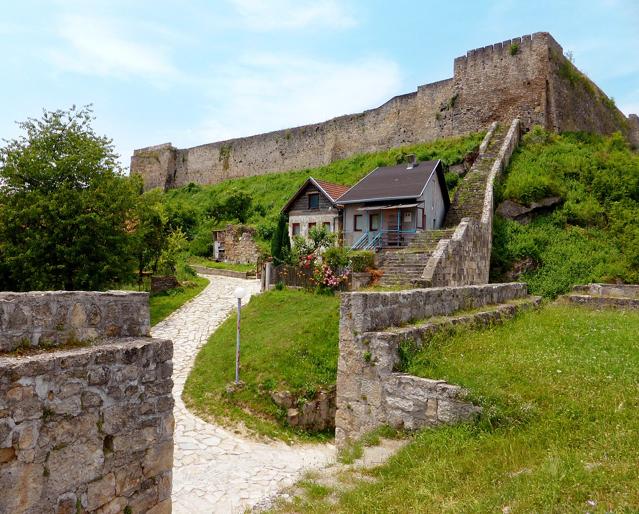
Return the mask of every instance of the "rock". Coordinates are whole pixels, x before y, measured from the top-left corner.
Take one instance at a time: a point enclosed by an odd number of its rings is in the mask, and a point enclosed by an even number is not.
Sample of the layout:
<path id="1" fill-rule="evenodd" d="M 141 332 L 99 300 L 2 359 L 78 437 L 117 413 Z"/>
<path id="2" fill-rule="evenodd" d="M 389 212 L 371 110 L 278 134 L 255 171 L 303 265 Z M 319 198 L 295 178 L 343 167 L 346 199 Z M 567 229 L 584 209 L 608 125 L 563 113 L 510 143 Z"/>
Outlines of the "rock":
<path id="1" fill-rule="evenodd" d="M 530 271 L 534 271 L 540 265 L 537 261 L 530 257 L 526 257 L 526 258 L 515 261 L 507 272 L 504 273 L 503 278 L 504 282 L 515 282 L 519 281 L 521 276 L 525 273 Z"/>
<path id="2" fill-rule="evenodd" d="M 500 216 L 516 221 L 522 224 L 527 224 L 538 215 L 550 212 L 563 203 L 563 200 L 559 197 L 547 197 L 538 202 L 534 202 L 528 207 L 507 199 L 499 205 L 496 211 Z"/>
<path id="3" fill-rule="evenodd" d="M 468 170 L 464 165 L 463 163 L 459 163 L 461 164 L 456 164 L 449 167 L 448 172 L 453 173 L 457 175 L 461 178 L 465 176 Z"/>
<path id="4" fill-rule="evenodd" d="M 88 484 L 87 493 L 87 510 L 93 510 L 111 501 L 111 500 L 115 495 L 115 477 L 113 473 L 110 473 L 102 478 L 94 482 Z"/>
<path id="5" fill-rule="evenodd" d="M 281 407 L 285 409 L 291 409 L 297 403 L 297 398 L 288 391 L 273 391 L 270 395 L 274 403 Z"/>

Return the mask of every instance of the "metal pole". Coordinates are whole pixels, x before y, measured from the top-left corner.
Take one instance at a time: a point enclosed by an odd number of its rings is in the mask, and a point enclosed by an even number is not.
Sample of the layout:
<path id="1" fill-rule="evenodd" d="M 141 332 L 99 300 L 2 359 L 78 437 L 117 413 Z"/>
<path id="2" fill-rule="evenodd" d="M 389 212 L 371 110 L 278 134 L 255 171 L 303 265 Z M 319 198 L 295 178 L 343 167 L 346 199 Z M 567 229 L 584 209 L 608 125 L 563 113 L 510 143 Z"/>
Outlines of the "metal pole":
<path id="1" fill-rule="evenodd" d="M 236 354 L 235 377 L 235 385 L 239 384 L 239 372 L 240 350 L 240 328 L 241 306 L 241 298 L 237 298 L 237 313 L 236 336 Z"/>

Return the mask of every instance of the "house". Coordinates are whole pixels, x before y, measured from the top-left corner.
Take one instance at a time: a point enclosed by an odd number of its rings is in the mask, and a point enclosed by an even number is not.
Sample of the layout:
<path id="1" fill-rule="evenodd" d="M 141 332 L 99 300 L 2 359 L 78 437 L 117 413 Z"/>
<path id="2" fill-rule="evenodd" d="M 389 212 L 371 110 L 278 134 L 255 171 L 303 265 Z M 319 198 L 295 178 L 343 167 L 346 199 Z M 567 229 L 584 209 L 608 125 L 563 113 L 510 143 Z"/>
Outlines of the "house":
<path id="1" fill-rule="evenodd" d="M 289 222 L 289 236 L 292 240 L 295 235 L 308 236 L 309 230 L 314 227 L 326 227 L 329 231 L 339 233 L 342 229 L 340 212 L 337 205 L 337 201 L 350 187 L 319 180 L 309 177 L 306 181 L 282 209 L 283 213 L 288 214 Z"/>
<path id="2" fill-rule="evenodd" d="M 450 201 L 445 181 L 443 167 L 440 160 L 419 162 L 411 154 L 408 164 L 376 168 L 357 183 L 339 198 L 339 205 L 342 209 L 344 245 L 356 249 L 377 249 L 407 246 L 416 233 L 440 228 L 450 205 Z"/>

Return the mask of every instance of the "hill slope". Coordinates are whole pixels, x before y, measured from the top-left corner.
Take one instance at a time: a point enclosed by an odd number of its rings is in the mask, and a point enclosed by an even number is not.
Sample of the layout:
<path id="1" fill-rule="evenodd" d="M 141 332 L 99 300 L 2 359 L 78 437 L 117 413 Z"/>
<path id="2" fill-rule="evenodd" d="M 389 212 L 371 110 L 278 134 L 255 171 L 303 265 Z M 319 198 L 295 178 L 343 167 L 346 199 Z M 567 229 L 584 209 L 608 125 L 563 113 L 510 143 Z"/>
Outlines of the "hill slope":
<path id="1" fill-rule="evenodd" d="M 217 185 L 205 186 L 190 184 L 182 188 L 168 191 L 165 195 L 168 210 L 173 220 L 173 225 L 182 228 L 189 238 L 209 238 L 212 226 L 234 221 L 230 219 L 217 219 L 212 215 L 216 206 L 234 194 L 241 192 L 252 197 L 252 205 L 247 218 L 248 223 L 258 228 L 258 236 L 267 241 L 272 235 L 281 208 L 309 176 L 345 185 L 352 185 L 376 167 L 401 163 L 407 154 L 414 153 L 419 160 L 441 159 L 446 166 L 462 162 L 466 155 L 476 150 L 481 142 L 484 134 L 476 133 L 465 137 L 445 139 L 378 152 L 360 155 L 332 163 L 324 167 L 229 180 Z"/>
<path id="2" fill-rule="evenodd" d="M 548 196 L 559 196 L 564 204 L 552 213 L 539 216 L 527 226 L 495 216 L 491 281 L 518 279 L 528 282 L 532 293 L 553 297 L 566 291 L 571 285 L 596 281 L 638 282 L 639 275 L 639 154 L 632 152 L 619 134 L 608 137 L 579 133 L 552 134 L 536 128 L 524 137 L 522 144 L 515 154 L 505 175 L 496 188 L 497 199 L 509 199 L 525 205 Z M 512 273 L 513 268 L 523 269 L 523 273 Z"/>

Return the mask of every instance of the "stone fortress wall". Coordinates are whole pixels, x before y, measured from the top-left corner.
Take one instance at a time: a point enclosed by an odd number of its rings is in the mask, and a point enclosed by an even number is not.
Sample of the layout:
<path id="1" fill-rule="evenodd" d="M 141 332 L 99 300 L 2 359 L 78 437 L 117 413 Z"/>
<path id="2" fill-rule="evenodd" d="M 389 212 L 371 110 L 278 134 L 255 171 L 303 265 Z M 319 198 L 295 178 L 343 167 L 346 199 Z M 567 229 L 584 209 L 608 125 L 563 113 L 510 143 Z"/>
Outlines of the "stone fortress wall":
<path id="1" fill-rule="evenodd" d="M 563 49 L 549 33 L 540 32 L 473 50 L 454 60 L 454 78 L 419 86 L 415 92 L 395 97 L 379 107 L 356 114 L 341 116 L 325 122 L 178 150 L 169 143 L 135 150 L 131 160 L 131 172 L 143 176 L 146 189 L 179 187 L 189 183 L 214 184 L 227 179 L 316 167 L 353 155 L 484 130 L 494 121 L 509 123 L 512 119 L 519 118 L 525 131 L 535 123 L 556 131 L 579 130 L 609 133 L 620 129 L 639 147 L 639 117 L 626 118 L 602 91 L 575 68 L 563 54 Z"/>
<path id="2" fill-rule="evenodd" d="M 172 342 L 149 338 L 149 309 L 147 293 L 37 292 L 37 293 L 0 293 L 0 492 L 0 512 L 15 513 L 145 512 L 156 514 L 171 512 L 171 496 L 173 451 Z"/>

